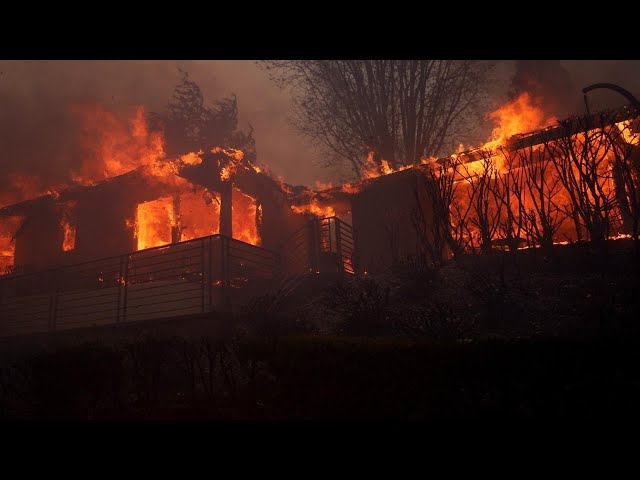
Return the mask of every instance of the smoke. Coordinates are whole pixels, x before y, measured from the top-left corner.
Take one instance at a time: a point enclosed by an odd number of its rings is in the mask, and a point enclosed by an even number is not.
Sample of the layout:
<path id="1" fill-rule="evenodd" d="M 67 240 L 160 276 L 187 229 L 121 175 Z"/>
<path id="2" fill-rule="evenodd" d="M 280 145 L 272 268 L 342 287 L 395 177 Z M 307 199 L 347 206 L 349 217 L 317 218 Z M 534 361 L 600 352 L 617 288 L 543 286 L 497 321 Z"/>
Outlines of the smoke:
<path id="1" fill-rule="evenodd" d="M 512 99 L 527 91 L 542 108 L 547 117 L 554 116 L 558 118 L 566 117 L 575 110 L 575 95 L 577 90 L 569 71 L 557 61 L 541 60 L 521 60 L 515 62 L 515 72 L 511 80 L 511 87 L 508 94 Z"/>
<path id="2" fill-rule="evenodd" d="M 605 82 L 618 84 L 640 98 L 640 61 L 636 60 L 623 61 L 614 60 L 521 60 L 514 62 L 514 70 L 508 94 L 512 98 L 525 90 L 540 100 L 540 104 L 548 115 L 552 115 L 560 119 L 571 115 L 585 112 L 582 89 L 594 83 Z M 593 111 L 610 108 L 615 108 L 627 103 L 625 99 L 615 92 L 600 90 L 589 93 L 589 105 Z"/>
<path id="3" fill-rule="evenodd" d="M 78 169 L 82 162 L 81 138 L 82 127 L 79 117 L 72 112 L 72 105 L 100 103 L 115 113 L 131 111 L 133 106 L 143 106 L 146 111 L 160 111 L 166 106 L 180 77 L 176 67 L 186 70 L 200 86 L 208 102 L 233 93 L 238 95 L 241 128 L 245 129 L 252 124 L 256 138 L 259 164 L 264 164 L 289 183 L 313 185 L 317 182 L 339 181 L 330 170 L 322 168 L 323 159 L 308 141 L 299 136 L 289 122 L 292 111 L 292 102 L 287 92 L 281 91 L 253 61 L 0 61 L 0 191 L 9 183 L 9 174 L 34 174 L 52 184 L 67 181 L 70 171 Z M 497 71 L 501 87 L 491 94 L 499 104 L 519 89 L 533 89 L 532 94 L 542 96 L 552 113 L 561 118 L 567 114 L 584 112 L 581 89 L 594 82 L 614 82 L 640 96 L 640 61 L 503 61 Z M 592 110 L 625 104 L 623 98 L 613 92 L 595 91 L 588 95 Z"/>
<path id="4" fill-rule="evenodd" d="M 249 124 L 253 125 L 258 149 L 258 163 L 269 165 L 273 172 L 294 183 L 306 183 L 325 178 L 326 174 L 318 164 L 317 154 L 294 130 L 288 123 L 291 107 L 291 99 L 268 79 L 267 75 L 251 61 L 0 61 L 0 189 L 6 189 L 10 174 L 18 172 L 45 178 L 50 185 L 65 183 L 70 172 L 79 168 L 82 163 L 82 118 L 74 112 L 74 106 L 100 104 L 117 115 L 132 112 L 132 107 L 142 106 L 148 111 L 160 111 L 165 108 L 180 77 L 177 67 L 187 71 L 203 90 L 205 101 L 211 103 L 218 98 L 235 93 L 239 98 L 240 128 L 247 129 Z"/>
<path id="5" fill-rule="evenodd" d="M 605 82 L 617 84 L 631 92 L 636 98 L 640 98 L 640 60 L 565 60 L 561 62 L 573 76 L 576 91 L 574 95 L 579 97 L 578 103 L 579 107 L 578 112 L 585 112 L 581 89 L 595 83 Z M 589 107 L 593 111 L 609 108 L 614 108 L 626 104 L 627 100 L 617 93 L 607 90 L 594 90 L 588 94 Z"/>

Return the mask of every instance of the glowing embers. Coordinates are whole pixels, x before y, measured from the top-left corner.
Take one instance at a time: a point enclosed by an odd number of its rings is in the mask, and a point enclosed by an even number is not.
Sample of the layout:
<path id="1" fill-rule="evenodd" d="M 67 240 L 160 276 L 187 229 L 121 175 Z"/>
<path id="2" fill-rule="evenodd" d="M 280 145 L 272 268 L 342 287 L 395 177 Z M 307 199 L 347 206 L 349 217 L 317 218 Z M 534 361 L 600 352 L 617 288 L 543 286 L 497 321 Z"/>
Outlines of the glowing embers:
<path id="1" fill-rule="evenodd" d="M 257 246 L 261 246 L 261 239 L 258 232 L 258 216 L 261 217 L 262 209 L 257 206 L 256 199 L 234 188 L 232 192 L 232 228 L 233 238 Z"/>
<path id="2" fill-rule="evenodd" d="M 14 266 L 15 246 L 15 236 L 22 223 L 23 217 L 17 216 L 12 216 L 10 217 L 0 218 L 0 275 L 6 274 L 11 272 Z"/>
<path id="3" fill-rule="evenodd" d="M 141 250 L 169 244 L 172 242 L 172 228 L 176 226 L 176 216 L 174 212 L 174 201 L 172 196 L 168 196 L 151 201 L 142 203 L 137 206 L 135 229 L 135 235 L 137 238 L 137 250 Z"/>
<path id="4" fill-rule="evenodd" d="M 220 219 L 220 196 L 204 189 L 191 193 L 181 194 L 179 204 L 179 218 L 181 234 L 181 241 L 217 234 L 219 233 Z"/>
<path id="5" fill-rule="evenodd" d="M 62 236 L 62 243 L 61 247 L 64 252 L 70 251 L 75 249 L 76 229 L 74 213 L 75 206 L 75 202 L 71 202 L 64 205 L 61 213 L 60 224 Z"/>

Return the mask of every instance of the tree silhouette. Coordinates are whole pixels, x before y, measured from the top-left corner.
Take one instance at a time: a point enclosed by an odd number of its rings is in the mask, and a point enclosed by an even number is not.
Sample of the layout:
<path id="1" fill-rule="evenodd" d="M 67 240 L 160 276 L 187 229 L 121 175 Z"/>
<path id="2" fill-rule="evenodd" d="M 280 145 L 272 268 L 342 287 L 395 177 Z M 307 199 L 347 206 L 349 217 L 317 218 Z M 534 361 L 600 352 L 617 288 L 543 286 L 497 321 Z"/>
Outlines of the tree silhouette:
<path id="1" fill-rule="evenodd" d="M 178 69 L 182 77 L 181 81 L 175 88 L 171 99 L 165 112 L 150 114 L 152 125 L 156 128 L 162 128 L 165 134 L 166 150 L 168 155 L 176 155 L 191 151 L 219 146 L 231 147 L 241 149 L 245 152 L 245 158 L 249 160 L 255 160 L 256 150 L 252 127 L 246 132 L 238 129 L 238 101 L 235 94 L 215 101 L 213 105 L 209 106 L 205 105 L 203 92 L 197 83 L 189 77 L 188 72 Z"/>
<path id="2" fill-rule="evenodd" d="M 455 134 L 465 134 L 473 127 L 472 116 L 481 98 L 491 65 L 489 62 L 456 60 L 315 60 L 311 61 L 268 61 L 262 64 L 280 85 L 291 88 L 297 113 L 296 125 L 302 133 L 317 141 L 329 151 L 333 163 L 348 162 L 358 176 L 362 176 L 368 153 L 372 151 L 378 166 L 385 159 L 393 169 L 404 164 L 419 164 L 422 157 L 436 156 L 451 148 Z"/>

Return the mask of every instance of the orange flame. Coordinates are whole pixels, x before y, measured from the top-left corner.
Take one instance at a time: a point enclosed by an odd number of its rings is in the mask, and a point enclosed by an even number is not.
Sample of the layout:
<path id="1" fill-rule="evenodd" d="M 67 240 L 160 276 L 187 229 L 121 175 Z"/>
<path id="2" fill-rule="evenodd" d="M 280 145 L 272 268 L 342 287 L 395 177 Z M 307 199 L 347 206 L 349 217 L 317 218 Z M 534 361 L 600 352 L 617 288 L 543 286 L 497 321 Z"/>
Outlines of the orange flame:
<path id="1" fill-rule="evenodd" d="M 262 215 L 262 210 L 257 204 L 256 199 L 242 192 L 236 188 L 232 189 L 232 228 L 233 238 L 258 246 L 262 245 L 258 230 L 258 214 Z"/>
<path id="2" fill-rule="evenodd" d="M 236 172 L 241 164 L 244 157 L 244 152 L 241 150 L 230 148 L 223 149 L 222 147 L 215 147 L 210 151 L 213 153 L 224 153 L 229 159 L 226 163 L 221 159 L 218 160 L 218 165 L 220 168 L 220 180 L 226 181 L 230 179 L 232 175 Z"/>
<path id="3" fill-rule="evenodd" d="M 165 245 L 172 242 L 172 229 L 175 225 L 175 216 L 173 206 L 173 198 L 169 196 L 142 203 L 138 205 L 136 211 L 135 234 L 137 238 L 137 249 L 140 250 Z"/>
<path id="4" fill-rule="evenodd" d="M 14 266 L 15 246 L 14 237 L 23 220 L 23 217 L 17 216 L 0 218 L 0 275 L 8 272 Z"/>
<path id="5" fill-rule="evenodd" d="M 628 120 L 616 123 L 616 127 L 620 130 L 625 141 L 629 144 L 637 147 L 640 143 L 640 132 L 634 131 L 632 128 L 632 120 Z"/>
<path id="6" fill-rule="evenodd" d="M 84 157 L 79 170 L 70 172 L 74 182 L 86 185 L 92 185 L 107 178 L 125 173 L 143 165 L 153 166 L 160 159 L 164 157 L 164 139 L 161 132 L 149 132 L 143 107 L 136 107 L 133 115 L 129 118 L 123 118 L 105 109 L 102 105 L 79 105 L 72 107 L 72 111 L 82 118 L 84 126 L 83 136 L 81 144 L 83 149 Z"/>
<path id="7" fill-rule="evenodd" d="M 284 180 L 281 176 L 278 176 L 275 180 L 279 185 L 282 191 L 287 195 L 290 195 L 294 192 L 291 188 Z"/>
<path id="8" fill-rule="evenodd" d="M 491 134 L 491 138 L 483 145 L 479 148 L 492 150 L 503 144 L 511 137 L 516 134 L 528 132 L 550 126 L 557 122 L 556 117 L 547 117 L 540 105 L 540 99 L 534 99 L 526 92 L 524 92 L 515 99 L 503 105 L 494 111 L 487 114 L 487 118 L 497 123 Z"/>
<path id="9" fill-rule="evenodd" d="M 362 171 L 362 175 L 364 179 L 371 179 L 412 168 L 413 165 L 403 165 L 396 169 L 392 168 L 387 160 L 382 159 L 380 165 L 377 164 L 374 159 L 374 152 L 370 151 Z"/>
<path id="10" fill-rule="evenodd" d="M 318 217 L 330 217 L 335 216 L 335 210 L 330 206 L 324 206 L 324 207 L 319 204 L 318 200 L 314 198 L 312 201 L 304 205 L 296 206 L 291 206 L 291 209 L 295 212 L 301 214 L 310 214 L 314 215 Z"/>
<path id="11" fill-rule="evenodd" d="M 191 192 L 180 195 L 180 211 L 181 241 L 189 240 L 219 233 L 220 211 L 220 200 L 218 195 L 205 189 L 200 189 L 195 192 Z"/>
<path id="12" fill-rule="evenodd" d="M 357 192 L 361 191 L 362 186 L 357 184 L 345 184 L 341 187 L 341 191 L 345 193 L 352 194 L 359 193 Z"/>
<path id="13" fill-rule="evenodd" d="M 76 204 L 72 203 L 66 205 L 62 213 L 60 224 L 63 236 L 62 243 L 62 251 L 67 252 L 75 249 L 76 229 L 76 225 L 72 218 L 72 211 Z"/>

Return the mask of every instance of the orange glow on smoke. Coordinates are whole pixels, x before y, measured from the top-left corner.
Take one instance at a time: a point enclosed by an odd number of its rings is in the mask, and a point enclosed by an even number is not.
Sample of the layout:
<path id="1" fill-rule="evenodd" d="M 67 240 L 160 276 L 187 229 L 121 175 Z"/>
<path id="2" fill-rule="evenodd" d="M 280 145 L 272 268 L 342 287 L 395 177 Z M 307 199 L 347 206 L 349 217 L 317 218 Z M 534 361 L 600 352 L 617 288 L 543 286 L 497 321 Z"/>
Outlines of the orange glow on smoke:
<path id="1" fill-rule="evenodd" d="M 147 124 L 144 107 L 138 107 L 128 116 L 118 115 L 105 109 L 101 104 L 93 105 L 77 105 L 72 107 L 72 111 L 80 117 L 83 123 L 83 131 L 81 141 L 83 160 L 79 169 L 70 173 L 73 181 L 85 185 L 92 185 L 104 179 L 123 174 L 143 165 L 152 166 L 158 160 L 164 157 L 164 139 L 161 132 L 150 132 Z"/>
<path id="2" fill-rule="evenodd" d="M 232 196 L 232 228 L 233 238 L 257 246 L 261 246 L 261 239 L 257 228 L 258 222 L 258 214 L 262 215 L 262 209 L 258 210 L 256 199 L 233 187 Z"/>
<path id="3" fill-rule="evenodd" d="M 55 199 L 59 196 L 58 191 L 64 187 L 60 185 L 53 185 L 42 178 L 22 172 L 14 172 L 7 175 L 8 183 L 7 188 L 0 192 L 0 208 L 9 205 L 17 203 L 44 195 L 53 195 Z"/>
<path id="4" fill-rule="evenodd" d="M 328 190 L 333 188 L 332 182 L 328 182 L 326 183 L 319 181 L 315 181 L 315 186 L 316 190 L 320 191 L 323 190 Z"/>
<path id="5" fill-rule="evenodd" d="M 175 216 L 173 206 L 173 197 L 169 196 L 142 203 L 137 206 L 135 228 L 136 226 L 137 249 L 141 250 L 169 244 L 172 240 L 172 226 L 175 226 Z"/>

